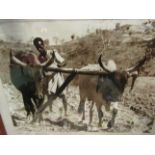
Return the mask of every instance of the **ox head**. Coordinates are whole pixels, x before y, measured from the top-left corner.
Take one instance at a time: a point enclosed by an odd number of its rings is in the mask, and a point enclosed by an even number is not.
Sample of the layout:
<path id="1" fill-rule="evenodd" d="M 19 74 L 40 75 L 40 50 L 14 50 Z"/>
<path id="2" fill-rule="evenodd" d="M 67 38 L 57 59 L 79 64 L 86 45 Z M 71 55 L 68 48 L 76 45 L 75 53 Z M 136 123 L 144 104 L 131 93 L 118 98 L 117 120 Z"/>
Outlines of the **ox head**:
<path id="1" fill-rule="evenodd" d="M 21 59 L 21 55 L 20 54 L 18 55 L 14 55 L 12 51 L 10 51 L 10 63 L 13 68 L 13 65 L 17 65 L 22 67 L 24 71 L 24 69 L 26 69 L 30 71 L 31 71 L 31 78 L 33 79 L 35 86 L 35 96 L 40 99 L 44 97 L 43 90 L 42 92 L 43 88 L 43 82 L 42 82 L 44 79 L 44 69 L 46 68 L 53 63 L 53 58 L 50 59 L 44 63 L 40 63 L 38 60 L 37 56 L 35 54 L 31 53 L 26 54 L 23 58 L 22 56 L 23 59 Z"/>
<path id="2" fill-rule="evenodd" d="M 99 77 L 99 81 L 97 86 L 97 90 L 99 90 L 103 93 L 104 97 L 111 101 L 116 101 L 120 100 L 121 97 L 124 91 L 124 89 L 127 83 L 129 78 L 131 77 L 132 78 L 132 82 L 130 92 L 133 89 L 135 81 L 138 76 L 140 69 L 145 62 L 148 58 L 146 54 L 141 60 L 137 62 L 135 66 L 125 69 L 127 70 L 120 71 L 116 68 L 118 67 L 112 67 L 116 69 L 111 70 L 108 65 L 101 61 L 102 55 L 99 56 L 98 62 L 100 66 L 106 73 L 105 75 Z M 114 65 L 114 60 L 113 63 Z"/>

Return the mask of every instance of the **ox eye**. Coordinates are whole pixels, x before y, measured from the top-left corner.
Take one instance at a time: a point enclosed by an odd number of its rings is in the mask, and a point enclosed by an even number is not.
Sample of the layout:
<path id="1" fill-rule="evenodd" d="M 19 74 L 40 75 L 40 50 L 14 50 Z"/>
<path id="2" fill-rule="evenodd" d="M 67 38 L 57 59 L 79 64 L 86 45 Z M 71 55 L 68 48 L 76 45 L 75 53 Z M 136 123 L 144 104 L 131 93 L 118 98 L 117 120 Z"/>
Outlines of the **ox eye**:
<path id="1" fill-rule="evenodd" d="M 119 75 L 115 75 L 115 79 L 118 80 L 122 79 L 121 78 Z"/>

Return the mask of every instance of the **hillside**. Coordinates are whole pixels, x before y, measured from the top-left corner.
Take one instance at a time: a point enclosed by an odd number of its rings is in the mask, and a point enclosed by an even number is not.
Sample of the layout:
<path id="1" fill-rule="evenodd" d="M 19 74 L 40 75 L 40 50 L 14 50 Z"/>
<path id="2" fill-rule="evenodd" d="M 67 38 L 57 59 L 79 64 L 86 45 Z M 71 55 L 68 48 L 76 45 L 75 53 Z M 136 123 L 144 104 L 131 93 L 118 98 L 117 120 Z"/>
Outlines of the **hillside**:
<path id="1" fill-rule="evenodd" d="M 133 65 L 141 58 L 143 57 L 146 50 L 147 45 L 152 41 L 147 41 L 148 38 L 152 38 L 155 33 L 150 37 L 150 34 L 140 34 L 136 33 L 131 35 L 128 33 L 124 33 L 113 31 L 106 31 L 111 35 L 104 39 L 106 41 L 102 40 L 102 35 L 94 33 L 88 35 L 82 38 L 74 40 L 65 44 L 61 47 L 67 60 L 67 66 L 74 67 L 79 67 L 77 68 L 93 63 L 97 63 L 97 60 L 100 53 L 104 54 L 104 61 L 106 61 L 109 59 L 114 59 L 118 66 L 120 68 L 124 69 Z M 144 70 L 142 74 L 142 75 L 146 75 L 153 76 L 155 75 L 154 64 L 155 66 L 155 61 L 151 60 L 149 63 L 144 66 Z M 106 42 L 109 39 L 108 45 L 107 47 Z"/>

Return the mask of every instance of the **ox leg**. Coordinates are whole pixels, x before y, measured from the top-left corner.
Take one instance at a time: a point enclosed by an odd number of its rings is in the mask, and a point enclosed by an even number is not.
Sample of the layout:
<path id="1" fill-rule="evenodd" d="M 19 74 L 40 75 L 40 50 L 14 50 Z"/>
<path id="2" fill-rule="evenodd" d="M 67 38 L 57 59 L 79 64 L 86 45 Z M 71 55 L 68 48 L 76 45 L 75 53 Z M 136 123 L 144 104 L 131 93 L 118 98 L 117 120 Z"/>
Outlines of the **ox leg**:
<path id="1" fill-rule="evenodd" d="M 44 98 L 40 99 L 35 96 L 32 97 L 32 98 L 35 104 L 37 109 L 43 104 Z"/>
<path id="2" fill-rule="evenodd" d="M 102 121 L 103 113 L 101 109 L 101 106 L 98 106 L 97 108 L 99 121 L 98 126 L 101 127 L 102 125 Z"/>
<path id="3" fill-rule="evenodd" d="M 82 121 L 86 120 L 85 119 L 85 107 L 83 110 Z"/>
<path id="4" fill-rule="evenodd" d="M 79 115 L 80 114 L 84 111 L 84 107 L 85 101 L 84 99 L 81 99 L 79 104 L 78 111 Z"/>
<path id="5" fill-rule="evenodd" d="M 29 85 L 23 85 L 20 89 L 20 90 L 22 94 L 24 104 L 26 112 L 27 112 L 27 116 L 31 115 L 30 114 L 31 112 L 34 116 L 35 110 L 34 106 L 31 100 L 33 91 L 32 91 L 30 87 L 29 89 Z"/>
<path id="6" fill-rule="evenodd" d="M 85 99 L 81 99 L 80 102 L 78 109 L 78 113 L 81 114 L 82 112 L 82 120 L 80 121 L 84 121 L 85 119 L 85 107 L 84 109 L 85 105 Z"/>
<path id="7" fill-rule="evenodd" d="M 55 101 L 56 97 L 57 96 L 48 96 L 48 101 L 41 105 L 38 109 L 38 110 L 35 115 L 31 123 L 33 123 L 38 120 L 38 118 L 42 117 L 42 113 L 46 108 L 46 107 L 51 105 L 53 102 L 54 99 Z"/>
<path id="8" fill-rule="evenodd" d="M 61 94 L 60 97 L 62 100 L 65 112 L 65 116 L 67 116 L 67 103 L 65 94 Z"/>
<path id="9" fill-rule="evenodd" d="M 30 97 L 28 97 L 24 96 L 23 99 L 24 104 L 26 112 L 27 112 L 27 116 L 31 115 L 30 114 L 31 112 L 34 116 L 35 110 L 35 109 Z"/>
<path id="10" fill-rule="evenodd" d="M 113 109 L 112 114 L 112 118 L 108 123 L 107 127 L 110 128 L 112 128 L 114 126 L 115 120 L 118 110 L 117 109 Z"/>
<path id="11" fill-rule="evenodd" d="M 31 111 L 30 108 L 29 103 L 28 105 L 27 98 L 28 98 L 22 91 L 22 96 L 25 109 L 27 113 L 27 116 L 29 116 Z"/>
<path id="12" fill-rule="evenodd" d="M 53 104 L 50 104 L 49 107 L 50 112 L 53 112 Z"/>
<path id="13" fill-rule="evenodd" d="M 93 109 L 94 103 L 93 100 L 90 108 L 89 119 L 90 117 L 89 122 L 89 124 L 90 126 L 93 118 Z"/>
<path id="14" fill-rule="evenodd" d="M 112 115 L 112 119 L 109 121 L 107 126 L 108 128 L 112 128 L 114 125 L 116 116 L 118 112 L 117 105 L 119 103 L 115 102 L 117 103 L 113 103 Z"/>
<path id="15" fill-rule="evenodd" d="M 37 111 L 42 104 L 43 104 L 44 100 L 44 98 L 40 99 L 38 97 L 34 96 L 32 96 L 32 98 L 35 104 Z M 39 124 L 43 119 L 42 115 L 42 113 L 38 119 Z M 35 116 L 36 115 L 33 115 L 33 119 Z"/>
<path id="16" fill-rule="evenodd" d="M 31 113 L 34 115 L 35 111 L 35 109 L 30 97 L 27 98 L 27 103 L 29 104 Z"/>

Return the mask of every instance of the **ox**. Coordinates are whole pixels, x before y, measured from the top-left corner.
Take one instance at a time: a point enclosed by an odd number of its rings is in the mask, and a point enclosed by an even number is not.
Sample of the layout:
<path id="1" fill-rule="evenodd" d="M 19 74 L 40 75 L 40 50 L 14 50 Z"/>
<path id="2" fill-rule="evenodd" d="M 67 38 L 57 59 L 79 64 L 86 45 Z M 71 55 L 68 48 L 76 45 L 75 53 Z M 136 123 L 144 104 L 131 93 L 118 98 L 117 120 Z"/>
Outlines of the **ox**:
<path id="1" fill-rule="evenodd" d="M 54 53 L 53 56 L 46 62 L 41 64 L 38 60 L 37 56 L 35 54 L 31 53 L 27 53 L 24 56 L 22 51 L 14 56 L 11 51 L 10 58 L 10 67 L 11 79 L 16 88 L 22 93 L 23 100 L 26 112 L 27 110 L 27 115 L 29 115 L 30 113 L 34 114 L 35 113 L 35 109 L 33 103 L 34 102 L 37 108 L 37 112 L 33 120 L 34 121 L 40 116 L 42 111 L 46 108 L 46 105 L 49 105 L 51 110 L 52 110 L 52 101 L 58 97 L 62 99 L 64 107 L 65 113 L 66 116 L 67 114 L 67 104 L 65 95 L 61 93 L 71 79 L 69 81 L 65 82 L 61 89 L 56 92 L 56 94 L 48 94 L 48 85 L 49 81 L 53 78 L 54 73 L 47 75 L 45 70 L 53 63 L 55 57 Z M 47 101 L 42 105 L 44 101 L 45 96 L 47 97 Z"/>
<path id="2" fill-rule="evenodd" d="M 101 61 L 101 54 L 98 60 L 98 62 L 100 66 L 105 72 L 106 73 L 98 76 L 79 75 L 79 83 L 80 99 L 80 103 L 78 109 L 78 113 L 83 113 L 82 120 L 86 119 L 85 118 L 85 108 L 84 110 L 85 100 L 87 99 L 92 101 L 89 114 L 90 118 L 89 119 L 89 124 L 91 124 L 93 115 L 92 114 L 92 109 L 95 102 L 96 104 L 99 120 L 98 124 L 100 128 L 102 124 L 103 111 L 102 113 L 102 105 L 104 105 L 107 112 L 108 111 L 112 108 L 112 118 L 108 123 L 108 128 L 110 128 L 114 126 L 115 119 L 118 111 L 117 106 L 117 102 L 121 101 L 121 98 L 129 78 L 131 77 L 133 78 L 131 88 L 130 90 L 132 90 L 135 81 L 138 75 L 140 67 L 142 66 L 147 59 L 147 55 L 146 54 L 144 58 L 137 62 L 135 66 L 122 71 L 117 70 L 116 64 L 111 60 L 109 61 L 108 65 L 107 65 Z M 86 69 L 91 69 L 87 66 L 83 68 Z M 96 65 L 92 66 L 95 67 L 95 66 Z M 109 67 L 110 65 L 111 69 Z"/>
<path id="3" fill-rule="evenodd" d="M 37 60 L 37 56 L 31 52 L 26 52 L 28 53 L 22 52 L 23 51 L 16 53 L 14 56 L 12 51 L 10 51 L 10 72 L 11 80 L 15 87 L 21 92 L 25 109 L 27 113 L 27 116 L 31 114 L 31 112 L 34 116 L 35 111 L 35 107 L 37 108 L 41 107 L 40 106 L 43 102 L 43 96 L 40 96 L 40 94 L 37 94 L 36 87 L 36 83 L 38 72 L 41 76 L 42 74 L 42 69 L 45 68 L 50 65 L 53 61 L 52 57 L 49 61 L 48 61 L 42 64 Z"/>

